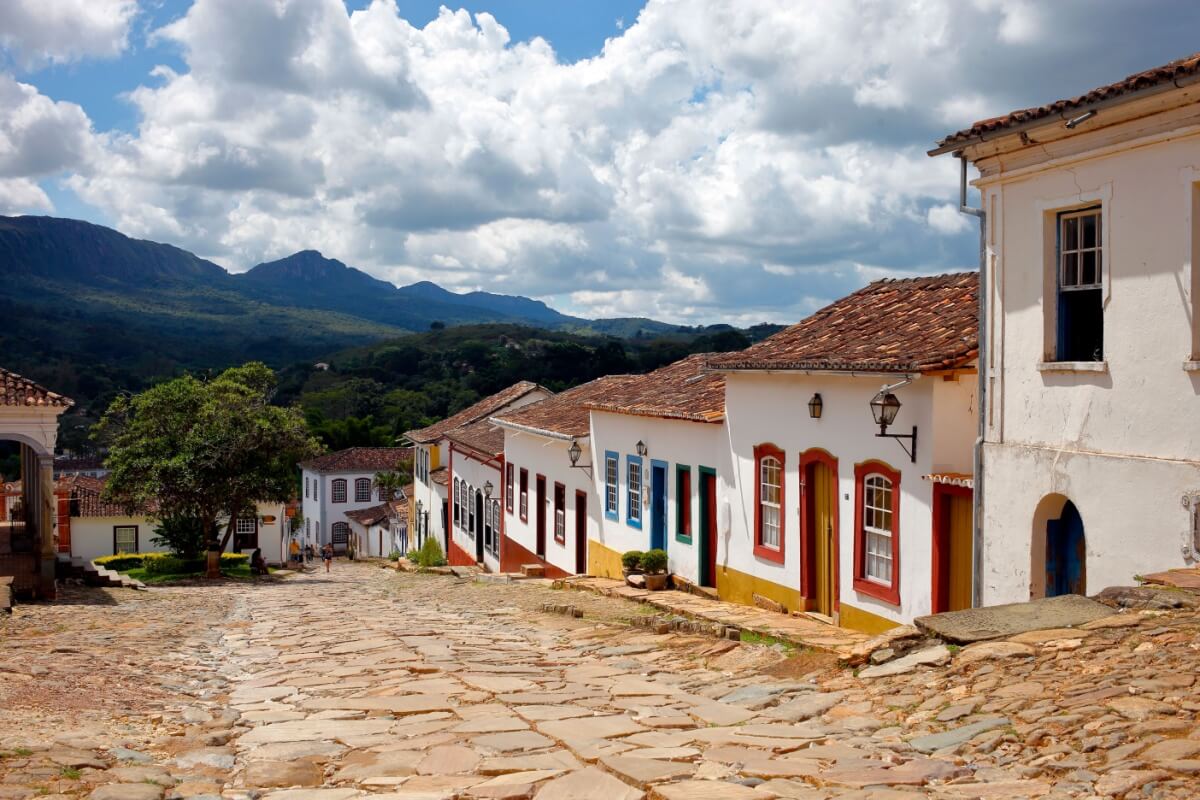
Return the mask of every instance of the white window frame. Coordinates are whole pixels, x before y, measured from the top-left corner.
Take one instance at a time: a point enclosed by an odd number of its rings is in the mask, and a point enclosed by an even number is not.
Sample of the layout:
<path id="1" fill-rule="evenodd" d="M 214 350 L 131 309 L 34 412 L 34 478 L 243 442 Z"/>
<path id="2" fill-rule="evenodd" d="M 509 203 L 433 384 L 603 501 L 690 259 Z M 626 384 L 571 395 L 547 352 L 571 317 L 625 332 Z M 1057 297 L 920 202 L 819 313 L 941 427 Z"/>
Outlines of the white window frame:
<path id="1" fill-rule="evenodd" d="M 760 460 L 759 473 L 760 522 L 761 526 L 760 545 L 777 551 L 781 548 L 782 512 L 783 462 L 773 455 L 766 455 Z M 768 478 L 773 475 L 773 484 Z M 771 495 L 776 499 L 770 500 Z"/>
<path id="2" fill-rule="evenodd" d="M 627 464 L 627 492 L 628 514 L 631 521 L 640 522 L 642 517 L 642 466 L 640 460 L 636 461 L 630 459 Z"/>
<path id="3" fill-rule="evenodd" d="M 879 473 L 870 473 L 863 479 L 863 505 L 864 553 L 863 576 L 869 581 L 885 586 L 892 586 L 894 577 L 893 493 L 895 489 L 891 480 Z M 886 573 L 881 567 L 886 562 Z"/>
<path id="4" fill-rule="evenodd" d="M 605 480 L 606 514 L 614 519 L 619 513 L 619 460 L 616 453 L 607 453 L 605 459 Z"/>
<path id="5" fill-rule="evenodd" d="M 1059 214 L 1059 289 L 1066 292 L 1103 288 L 1103 209 L 1094 207 L 1078 211 Z M 1094 247 L 1085 247 L 1083 243 L 1083 220 L 1090 217 L 1095 217 L 1095 236 Z M 1083 265 L 1084 255 L 1092 252 L 1095 256 L 1094 270 L 1094 281 L 1089 283 L 1083 282 Z M 1067 248 L 1067 227 L 1069 221 L 1076 221 L 1076 247 L 1072 249 Z M 1068 256 L 1074 256 L 1076 280 L 1068 281 Z"/>

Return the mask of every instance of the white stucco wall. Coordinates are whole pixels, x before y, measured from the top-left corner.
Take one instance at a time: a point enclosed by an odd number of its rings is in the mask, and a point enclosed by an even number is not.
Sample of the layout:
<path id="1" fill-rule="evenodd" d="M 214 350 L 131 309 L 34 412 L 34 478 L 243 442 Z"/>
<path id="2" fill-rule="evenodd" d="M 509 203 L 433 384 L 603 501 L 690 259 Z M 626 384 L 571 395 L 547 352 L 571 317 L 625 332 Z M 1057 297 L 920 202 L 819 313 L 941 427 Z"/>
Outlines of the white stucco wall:
<path id="1" fill-rule="evenodd" d="M 570 442 L 525 432 L 506 430 L 505 459 L 514 469 L 514 503 L 512 512 L 504 511 L 506 537 L 532 553 L 536 553 L 537 540 L 535 506 L 537 474 L 545 475 L 547 483 L 546 526 L 546 561 L 569 574 L 576 574 L 576 536 L 575 517 L 577 505 L 576 491 L 586 493 L 587 528 L 582 534 L 590 539 L 599 535 L 600 501 L 595 494 L 591 479 L 583 468 L 571 468 L 567 452 Z M 564 543 L 557 542 L 554 537 L 553 490 L 555 482 L 564 484 L 566 519 Z M 522 521 L 519 514 L 519 471 L 523 468 L 528 470 L 530 495 L 528 521 Z M 580 465 L 591 464 L 589 440 L 584 436 L 579 442 L 581 448 Z"/>
<path id="2" fill-rule="evenodd" d="M 471 485 L 473 491 L 483 492 L 484 486 L 489 481 L 492 485 L 492 500 L 501 500 L 502 480 L 497 460 L 485 463 L 478 458 L 459 449 L 452 447 L 450 451 L 450 472 L 448 521 L 453 515 L 453 489 L 454 479 L 465 480 Z M 482 524 L 479 525 L 480 534 L 478 546 L 475 537 L 471 536 L 467 522 L 469 518 L 465 512 L 461 529 L 458 525 L 451 524 L 451 531 L 454 543 L 474 559 L 478 553 L 477 546 L 482 548 Z M 499 572 L 499 562 L 498 558 L 483 550 L 483 563 L 490 572 Z M 498 542 L 500 523 L 496 522 L 496 534 Z"/>
<path id="3" fill-rule="evenodd" d="M 319 472 L 303 468 L 302 475 L 301 493 L 305 492 L 304 481 L 309 481 L 308 492 L 302 502 L 302 509 L 314 546 L 319 546 L 331 540 L 332 526 L 339 522 L 351 522 L 346 516 L 347 512 L 363 509 L 379 504 L 378 494 L 373 486 L 368 501 L 355 501 L 355 481 L 359 479 L 373 480 L 375 471 Z M 347 483 L 346 503 L 333 503 L 332 482 L 343 478 Z M 300 536 L 304 536 L 305 525 L 302 525 Z M 305 541 L 301 538 L 302 547 Z"/>
<path id="4" fill-rule="evenodd" d="M 720 454 L 726 443 L 723 425 L 592 411 L 591 416 L 595 486 L 593 493 L 599 527 L 597 540 L 606 547 L 619 553 L 631 550 L 648 551 L 651 539 L 650 498 L 652 461 L 666 462 L 666 547 L 670 571 L 696 583 L 699 576 L 699 466 L 710 467 L 718 472 L 729 457 Z M 642 461 L 643 479 L 642 528 L 638 529 L 628 524 L 627 503 L 628 458 L 636 455 L 636 442 L 645 442 L 649 453 Z M 677 505 L 679 501 L 676 468 L 680 463 L 691 467 L 691 493 L 686 502 L 690 503 L 693 534 L 690 544 L 677 538 Z M 604 514 L 606 450 L 615 452 L 619 455 L 617 520 Z M 725 540 L 718 532 L 718 563 L 723 563 Z M 722 482 L 718 476 L 718 507 L 722 501 Z"/>
<path id="5" fill-rule="evenodd" d="M 1192 523 L 1182 497 L 1200 491 L 1200 420 L 1188 413 L 1200 391 L 1200 372 L 1185 370 L 1182 363 L 1199 354 L 1193 352 L 1195 249 L 1199 244 L 1196 200 L 1200 137 L 1192 133 L 1137 144 L 1128 143 L 1012 174 L 1001 173 L 982 182 L 983 201 L 989 209 L 988 241 L 992 308 L 989 318 L 992 397 L 987 417 L 984 602 L 1007 602 L 1040 595 L 1044 586 L 1044 518 L 1037 510 L 1046 496 L 1059 493 L 1077 505 L 1085 525 L 1087 592 L 1132 582 L 1134 575 L 1187 564 L 1181 546 Z M 1054 214 L 1085 205 L 1100 205 L 1103 213 L 1105 372 L 1048 372 L 1037 369 L 1049 345 L 1045 320 L 1057 303 L 1045 283 L 1054 276 Z"/>
<path id="6" fill-rule="evenodd" d="M 838 580 L 840 601 L 892 621 L 903 622 L 931 611 L 932 485 L 921 476 L 937 471 L 970 472 L 974 429 L 974 376 L 962 376 L 957 382 L 925 377 L 894 391 L 903 405 L 890 432 L 908 434 L 914 424 L 918 426 L 918 451 L 915 465 L 895 440 L 877 438 L 868 402 L 884 383 L 895 383 L 897 378 L 781 373 L 735 373 L 727 375 L 725 462 L 718 471 L 725 495 L 731 500 L 730 529 L 719 550 L 722 565 L 796 590 L 800 590 L 801 556 L 799 521 L 800 495 L 799 456 L 809 448 L 820 448 L 838 458 Z M 855 465 L 870 460 L 880 460 L 900 473 L 900 606 L 893 605 L 854 590 Z M 757 557 L 754 552 L 755 445 L 771 443 L 784 451 L 784 564 L 779 564 Z M 810 418 L 807 405 L 815 391 L 823 396 L 823 415 L 818 421 Z"/>
<path id="7" fill-rule="evenodd" d="M 90 561 L 98 557 L 114 555 L 114 527 L 132 525 L 138 527 L 138 552 L 165 552 L 168 548 L 154 545 L 151 540 L 156 534 L 157 524 L 142 516 L 127 516 L 123 517 L 72 517 L 70 521 L 71 556 Z"/>

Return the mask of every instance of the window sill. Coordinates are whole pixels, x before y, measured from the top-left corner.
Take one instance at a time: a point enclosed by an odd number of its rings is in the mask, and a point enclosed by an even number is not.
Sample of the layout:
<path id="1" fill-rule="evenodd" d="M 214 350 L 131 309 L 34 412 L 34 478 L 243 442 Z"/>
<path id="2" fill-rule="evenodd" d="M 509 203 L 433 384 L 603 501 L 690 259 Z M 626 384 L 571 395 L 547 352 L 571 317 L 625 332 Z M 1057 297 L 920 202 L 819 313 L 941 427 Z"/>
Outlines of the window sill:
<path id="1" fill-rule="evenodd" d="M 692 535 L 688 534 L 682 534 L 676 533 L 675 538 L 676 541 L 684 544 L 691 545 L 693 541 Z"/>
<path id="2" fill-rule="evenodd" d="M 1108 373 L 1108 366 L 1107 361 L 1058 361 L 1046 362 L 1038 362 L 1037 368 L 1039 372 L 1050 373 Z"/>
<path id="3" fill-rule="evenodd" d="M 756 543 L 753 548 L 754 555 L 758 558 L 775 563 L 782 564 L 785 562 L 785 556 L 782 548 L 777 549 Z"/>
<path id="4" fill-rule="evenodd" d="M 892 605 L 899 606 L 900 602 L 899 588 L 895 586 L 889 586 L 861 577 L 854 577 L 853 582 L 853 587 L 855 591 L 875 598 Z"/>

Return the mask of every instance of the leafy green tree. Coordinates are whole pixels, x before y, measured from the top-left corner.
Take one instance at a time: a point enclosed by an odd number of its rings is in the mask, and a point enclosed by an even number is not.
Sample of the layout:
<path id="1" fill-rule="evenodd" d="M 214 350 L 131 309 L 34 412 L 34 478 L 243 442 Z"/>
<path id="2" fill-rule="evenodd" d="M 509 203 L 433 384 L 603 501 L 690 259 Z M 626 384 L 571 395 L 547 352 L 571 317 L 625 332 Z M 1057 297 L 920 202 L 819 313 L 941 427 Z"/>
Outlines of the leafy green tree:
<path id="1" fill-rule="evenodd" d="M 204 553 L 207 542 L 218 537 L 218 528 L 216 524 L 206 531 L 203 522 L 196 516 L 173 515 L 161 517 L 158 526 L 152 541 L 155 545 L 167 547 L 171 552 L 183 559 L 188 560 L 200 558 Z"/>
<path id="2" fill-rule="evenodd" d="M 388 501 L 396 499 L 400 491 L 406 483 L 403 472 L 389 470 L 376 472 L 373 478 L 373 485 L 379 497 Z"/>
<path id="3" fill-rule="evenodd" d="M 274 373 L 262 363 L 253 362 L 224 371 L 212 380 L 201 380 L 189 374 L 161 383 L 137 395 L 117 398 L 105 413 L 95 433 L 109 448 L 106 465 L 111 471 L 104 493 L 107 500 L 129 507 L 143 507 L 156 502 L 159 518 L 188 517 L 198 519 L 204 531 L 213 531 L 220 520 L 227 520 L 222 539 L 212 536 L 208 542 L 208 577 L 219 577 L 220 555 L 235 532 L 237 519 L 257 501 L 285 502 L 293 495 L 296 464 L 321 452 L 320 443 L 311 435 L 299 407 L 282 408 L 270 404 L 276 381 Z"/>

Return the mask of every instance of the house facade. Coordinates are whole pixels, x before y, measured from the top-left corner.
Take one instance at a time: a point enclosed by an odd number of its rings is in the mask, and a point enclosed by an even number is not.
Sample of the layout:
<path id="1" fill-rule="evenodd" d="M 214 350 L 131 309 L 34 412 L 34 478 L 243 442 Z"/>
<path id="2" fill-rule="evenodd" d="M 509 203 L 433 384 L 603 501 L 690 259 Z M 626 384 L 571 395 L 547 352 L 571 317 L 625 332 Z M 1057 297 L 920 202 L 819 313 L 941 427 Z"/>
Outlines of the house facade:
<path id="1" fill-rule="evenodd" d="M 986 288 L 982 520 L 981 601 L 987 605 L 1066 593 L 1093 593 L 1110 585 L 1129 585 L 1135 576 L 1196 563 L 1200 540 L 1200 423 L 1188 414 L 1200 386 L 1200 55 L 1194 55 L 1067 100 L 991 119 L 943 139 L 931 154 L 955 154 L 977 166 L 983 228 L 983 284 Z"/>
<path id="2" fill-rule="evenodd" d="M 590 402 L 594 473 L 593 494 L 598 499 L 598 532 L 589 547 L 589 573 L 620 579 L 622 552 L 661 549 L 667 551 L 669 571 L 701 586 L 718 587 L 718 570 L 727 544 L 720 536 L 718 471 L 726 441 L 724 426 L 724 377 L 706 370 L 707 355 L 699 354 L 626 381 L 624 385 Z"/>
<path id="3" fill-rule="evenodd" d="M 744 351 L 713 357 L 708 366 L 725 376 L 724 439 L 717 451 L 721 550 L 716 584 L 721 598 L 753 603 L 757 594 L 789 609 L 815 612 L 848 627 L 875 633 L 930 612 L 971 606 L 970 492 L 975 419 L 974 363 L 977 353 L 977 274 L 963 274 L 875 282 Z M 876 418 L 886 407 L 893 414 L 884 437 Z"/>
<path id="4" fill-rule="evenodd" d="M 104 480 L 84 475 L 64 477 L 56 484 L 58 549 L 60 557 L 91 561 L 99 557 L 124 553 L 166 552 L 169 548 L 156 542 L 158 522 L 150 511 L 132 513 L 127 509 L 102 499 Z M 252 553 L 256 549 L 261 549 L 265 560 L 272 565 L 286 565 L 291 536 L 286 504 L 258 502 L 254 513 L 238 520 L 236 529 L 226 548 L 226 552 Z"/>
<path id="5" fill-rule="evenodd" d="M 350 522 L 351 536 L 355 543 L 355 552 L 359 557 L 386 558 L 393 552 L 407 553 L 409 548 L 408 517 L 410 503 L 407 487 L 398 498 L 363 509 L 348 512 L 347 517 Z"/>
<path id="6" fill-rule="evenodd" d="M 518 572 L 523 565 L 540 564 L 549 578 L 589 573 L 589 541 L 600 539 L 600 513 L 593 482 L 595 466 L 592 455 L 589 401 L 601 399 L 630 380 L 629 376 L 606 376 L 518 409 L 491 418 L 504 432 L 504 470 L 501 483 L 502 533 L 499 569 L 503 572 Z"/>
<path id="7" fill-rule="evenodd" d="M 410 532 L 414 547 L 419 547 L 429 535 L 436 537 L 449 560 L 452 544 L 458 551 L 453 557 L 461 564 L 474 555 L 487 555 L 489 551 L 477 552 L 488 532 L 483 520 L 491 514 L 490 504 L 483 503 L 483 488 L 490 481 L 495 492 L 503 468 L 494 464 L 498 455 L 488 452 L 494 445 L 498 435 L 488 432 L 488 418 L 510 408 L 516 408 L 550 397 L 551 392 L 529 381 L 522 381 L 483 399 L 456 414 L 424 428 L 406 432 L 405 439 L 413 444 L 413 487 Z M 457 487 L 453 482 L 451 472 L 452 447 L 451 432 L 458 432 L 459 474 Z M 472 445 L 480 435 L 491 438 L 479 450 Z M 458 499 L 458 517 L 451 502 L 456 494 Z M 464 479 L 472 495 L 463 509 L 468 489 L 464 489 Z M 465 433 L 461 430 L 482 423 L 484 427 L 475 427 Z M 460 516 L 469 529 L 459 528 Z M 471 510 L 482 512 L 472 521 Z M 456 538 L 451 536 L 452 528 L 461 534 Z M 500 436 L 500 460 L 504 445 Z M 498 564 L 498 554 L 491 559 Z"/>
<path id="8" fill-rule="evenodd" d="M 302 512 L 301 545 L 310 544 L 317 548 L 332 542 L 336 554 L 344 553 L 349 546 L 351 526 L 347 513 L 376 505 L 389 498 L 381 498 L 374 482 L 375 473 L 400 470 L 402 463 L 415 456 L 409 447 L 355 447 L 324 455 L 301 463 L 301 506 Z"/>

